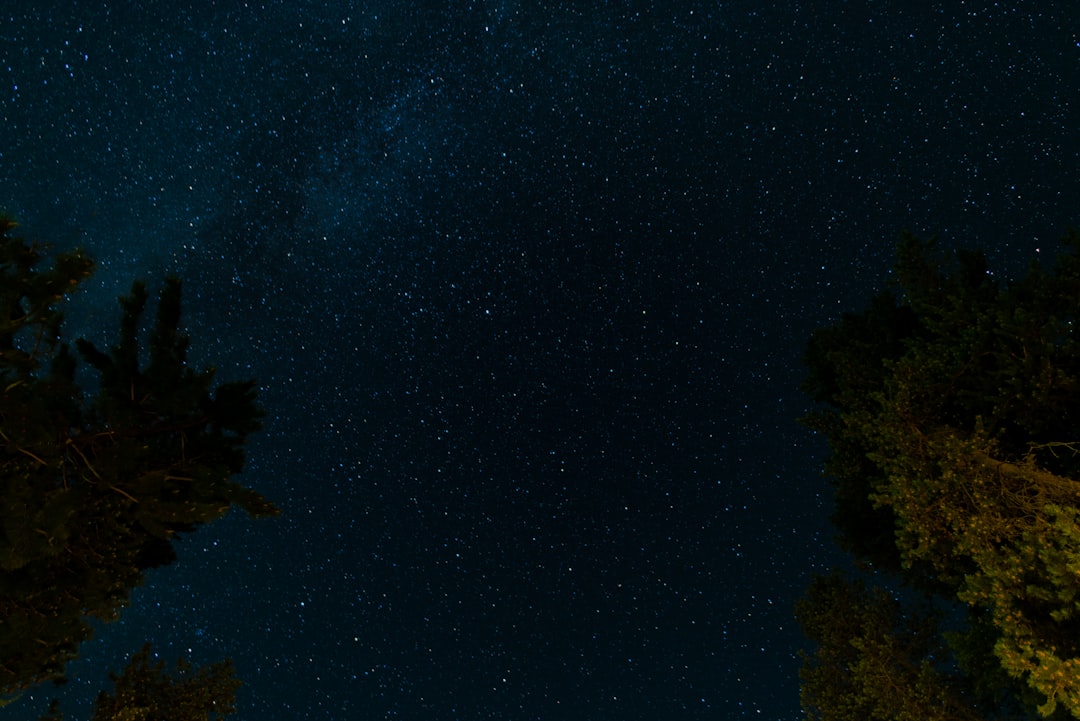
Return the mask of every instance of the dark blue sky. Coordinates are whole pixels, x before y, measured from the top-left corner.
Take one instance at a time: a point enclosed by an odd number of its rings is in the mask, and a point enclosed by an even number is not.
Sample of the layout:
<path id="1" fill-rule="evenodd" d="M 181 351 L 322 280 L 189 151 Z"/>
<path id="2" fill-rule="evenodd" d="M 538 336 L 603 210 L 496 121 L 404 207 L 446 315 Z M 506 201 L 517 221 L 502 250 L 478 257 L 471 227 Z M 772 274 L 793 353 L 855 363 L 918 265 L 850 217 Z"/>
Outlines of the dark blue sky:
<path id="1" fill-rule="evenodd" d="M 810 574 L 834 563 L 820 445 L 794 422 L 805 411 L 799 359 L 807 335 L 884 286 L 895 237 L 904 229 L 983 249 L 1007 273 L 1079 222 L 1080 12 L 1075 3 L 749 2 L 187 2 L 91 3 L 26 1 L 0 14 L 0 206 L 19 218 L 24 235 L 87 248 L 101 265 L 69 311 L 69 330 L 100 342 L 116 323 L 115 298 L 137 277 L 183 276 L 194 355 L 230 378 L 257 377 L 269 422 L 252 446 L 244 480 L 285 508 L 282 518 L 256 523 L 235 515 L 182 541 L 178 564 L 154 573 L 119 623 L 103 628 L 70 670 L 66 709 L 82 718 L 107 672 L 148 639 L 165 657 L 234 658 L 244 682 L 237 719 L 479 719 L 610 720 L 798 718 L 798 633 L 790 611 Z M 53 692 L 41 688 L 5 712 L 31 719 Z"/>

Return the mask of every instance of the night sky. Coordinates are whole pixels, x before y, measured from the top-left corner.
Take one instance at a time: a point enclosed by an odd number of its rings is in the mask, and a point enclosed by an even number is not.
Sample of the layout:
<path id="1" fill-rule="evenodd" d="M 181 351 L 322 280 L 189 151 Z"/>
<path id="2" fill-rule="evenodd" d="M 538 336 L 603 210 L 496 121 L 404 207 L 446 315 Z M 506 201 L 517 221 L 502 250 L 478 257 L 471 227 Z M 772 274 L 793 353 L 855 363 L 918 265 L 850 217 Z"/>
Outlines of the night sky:
<path id="1" fill-rule="evenodd" d="M 252 443 L 244 480 L 285 509 L 281 518 L 254 522 L 239 512 L 182 540 L 176 565 L 153 572 L 119 622 L 100 629 L 62 688 L 70 718 L 88 718 L 90 698 L 145 640 L 170 661 L 182 652 L 203 663 L 231 655 L 244 682 L 237 719 L 627 721 L 798 718 L 798 631 L 791 608 L 811 574 L 835 564 L 821 442 L 795 423 L 809 405 L 798 389 L 805 338 L 884 287 L 897 234 L 903 229 L 986 250 L 1000 273 L 1015 271 L 1080 221 L 1080 6 L 1073 0 L 996 3 L 887 1 L 415 2 L 145 0 L 110 3 L 26 0 L 0 9 L 0 207 L 17 216 L 24 236 L 87 249 L 101 265 L 70 305 L 67 332 L 105 344 L 119 321 L 115 300 L 138 277 L 182 276 L 194 358 L 226 379 L 257 378 L 268 422 Z M 13 721 L 33 718 L 55 693 L 43 686 L 3 711 Z"/>

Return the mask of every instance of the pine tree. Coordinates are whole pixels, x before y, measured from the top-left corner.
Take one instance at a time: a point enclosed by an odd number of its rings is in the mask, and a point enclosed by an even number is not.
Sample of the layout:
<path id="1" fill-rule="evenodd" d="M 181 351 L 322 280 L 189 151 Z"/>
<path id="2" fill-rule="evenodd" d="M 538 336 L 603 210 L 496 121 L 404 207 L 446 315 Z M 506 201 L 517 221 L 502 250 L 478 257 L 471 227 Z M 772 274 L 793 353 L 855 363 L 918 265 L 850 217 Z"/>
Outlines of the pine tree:
<path id="1" fill-rule="evenodd" d="M 1020 281 L 998 284 L 980 253 L 958 253 L 955 265 L 947 265 L 930 244 L 907 235 L 899 246 L 895 290 L 878 298 L 869 310 L 814 333 L 807 350 L 807 389 L 822 406 L 805 421 L 828 440 L 832 452 L 825 469 L 835 483 L 840 541 L 863 566 L 887 573 L 952 610 L 951 627 L 936 632 L 947 643 L 933 654 L 932 667 L 944 673 L 950 689 L 980 718 L 1080 718 L 1080 436 L 1080 235 L 1065 238 L 1065 250 L 1051 270 L 1034 263 Z M 819 649 L 807 657 L 808 714 L 824 720 L 847 718 L 821 684 L 831 638 L 807 628 Z M 831 611 L 814 602 L 812 592 L 803 609 L 819 630 L 839 627 L 820 622 L 821 614 L 854 614 L 863 602 L 836 603 Z M 833 676 L 837 683 L 853 684 L 865 654 Z M 892 636 L 894 631 L 882 626 L 875 631 Z"/>
<path id="2" fill-rule="evenodd" d="M 181 283 L 171 277 L 158 295 L 156 318 L 146 343 L 142 338 L 142 318 L 150 295 L 139 281 L 122 300 L 119 340 L 107 353 L 80 339 L 75 354 L 61 336 L 62 304 L 92 272 L 93 263 L 80 252 L 58 253 L 47 266 L 45 249 L 13 236 L 14 222 L 0 219 L 0 491 L 0 694 L 8 695 L 44 680 L 63 678 L 64 667 L 91 633 L 88 619 L 115 620 L 147 569 L 173 562 L 173 539 L 225 514 L 235 503 L 254 517 L 274 515 L 278 510 L 266 499 L 232 479 L 243 469 L 245 439 L 260 427 L 261 410 L 257 407 L 253 382 L 214 384 L 214 370 L 195 370 L 187 364 L 188 337 L 180 331 Z M 94 393 L 85 392 L 78 381 L 88 370 L 97 374 Z"/>
<path id="3" fill-rule="evenodd" d="M 181 658 L 170 671 L 163 660 L 152 661 L 151 646 L 145 645 L 140 651 L 134 654 L 121 674 L 110 673 L 114 690 L 101 692 L 96 700 L 92 721 L 216 721 L 234 713 L 236 692 L 242 683 L 236 678 L 231 660 L 226 660 L 203 667 L 197 667 Z M 54 701 L 46 714 L 40 717 L 40 721 L 64 721 L 65 716 L 59 708 L 59 703 Z"/>

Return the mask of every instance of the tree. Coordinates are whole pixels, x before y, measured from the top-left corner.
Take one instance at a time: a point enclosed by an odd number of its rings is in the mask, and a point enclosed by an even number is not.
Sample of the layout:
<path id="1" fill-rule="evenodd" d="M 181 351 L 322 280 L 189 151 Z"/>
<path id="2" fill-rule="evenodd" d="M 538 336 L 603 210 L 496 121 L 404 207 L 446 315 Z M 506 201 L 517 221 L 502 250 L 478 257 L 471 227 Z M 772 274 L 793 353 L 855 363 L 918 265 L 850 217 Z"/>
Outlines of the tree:
<path id="1" fill-rule="evenodd" d="M 241 682 L 236 678 L 231 660 L 227 660 L 204 667 L 196 667 L 181 658 L 170 672 L 163 660 L 151 661 L 151 650 L 148 644 L 132 657 L 128 665 L 120 675 L 110 674 L 114 687 L 113 692 L 103 691 L 96 699 L 92 721 L 213 721 L 235 713 L 235 696 Z M 55 700 L 48 713 L 41 717 L 41 721 L 64 721 L 64 716 Z"/>
<path id="2" fill-rule="evenodd" d="M 1080 718 L 1080 422 L 1080 235 L 1066 236 L 1065 249 L 1051 270 L 1034 263 L 1021 280 L 998 284 L 980 253 L 961 252 L 951 267 L 935 252 L 934 244 L 905 235 L 899 247 L 894 291 L 878 297 L 868 310 L 815 333 L 808 344 L 806 389 L 821 406 L 805 422 L 827 439 L 831 452 L 826 467 L 836 489 L 837 509 L 834 519 L 842 545 L 865 567 L 896 574 L 901 582 L 953 607 L 952 628 L 937 631 L 946 644 L 933 658 L 958 672 L 949 683 L 978 718 Z M 814 692 L 807 703 L 812 718 L 846 719 L 828 694 Z M 817 637 L 819 647 L 806 666 L 818 689 L 831 636 Z M 851 613 L 866 605 L 847 596 L 831 613 Z M 803 606 L 807 619 L 823 613 L 812 592 Z M 835 676 L 837 683 L 857 684 L 855 665 Z M 892 637 L 894 631 L 879 623 L 878 630 Z"/>
<path id="3" fill-rule="evenodd" d="M 797 607 L 798 619 L 808 637 L 818 645 L 815 655 L 803 654 L 801 699 L 811 718 L 834 721 L 977 721 L 982 718 L 974 710 L 957 675 L 937 661 L 946 657 L 947 650 L 937 631 L 938 619 L 933 612 L 905 613 L 901 603 L 881 589 L 869 589 L 836 573 L 817 578 Z"/>
<path id="4" fill-rule="evenodd" d="M 62 678 L 64 667 L 91 633 L 88 619 L 115 620 L 147 569 L 173 562 L 172 541 L 238 506 L 254 517 L 274 515 L 278 510 L 264 497 L 232 480 L 244 465 L 243 447 L 249 434 L 261 427 L 252 381 L 214 385 L 214 369 L 195 370 L 187 364 L 188 337 L 180 331 L 181 283 L 170 277 L 157 297 L 156 318 L 144 345 L 142 321 L 149 295 L 140 281 L 122 301 L 118 343 L 106 353 L 85 340 L 76 341 L 78 358 L 61 336 L 62 304 L 91 273 L 94 264 L 80 252 L 60 253 L 44 268 L 45 249 L 13 236 L 14 222 L 0 217 L 0 494 L 0 693 L 8 695 L 44 680 Z"/>

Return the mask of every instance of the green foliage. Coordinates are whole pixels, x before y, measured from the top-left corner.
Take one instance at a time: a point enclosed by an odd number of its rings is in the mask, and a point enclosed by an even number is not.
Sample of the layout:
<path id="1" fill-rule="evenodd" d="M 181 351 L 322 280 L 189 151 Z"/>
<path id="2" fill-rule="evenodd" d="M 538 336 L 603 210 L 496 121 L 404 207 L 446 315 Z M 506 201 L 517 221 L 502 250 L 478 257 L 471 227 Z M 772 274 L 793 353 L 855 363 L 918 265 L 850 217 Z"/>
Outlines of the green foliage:
<path id="1" fill-rule="evenodd" d="M 869 309 L 813 334 L 806 355 L 809 372 L 805 389 L 822 405 L 805 422 L 828 440 L 832 454 L 825 467 L 837 491 L 836 523 L 842 544 L 863 564 L 897 573 L 901 581 L 953 606 L 963 620 L 938 633 L 952 645 L 932 655 L 958 671 L 951 683 L 976 718 L 1023 717 L 1080 718 L 1080 426 L 1080 235 L 1067 236 L 1065 251 L 1052 270 L 1033 264 L 1024 278 L 1004 285 L 993 280 L 980 253 L 958 253 L 956 265 L 948 266 L 930 243 L 905 235 L 898 249 L 896 292 L 879 297 Z M 848 719 L 835 697 L 820 691 L 804 696 L 811 718 Z M 833 682 L 852 684 L 872 648 L 859 641 L 857 658 Z M 891 639 L 897 633 L 883 618 L 875 618 L 876 628 Z M 849 598 L 834 613 L 866 606 Z M 887 673 L 914 685 L 898 666 Z"/>
<path id="2" fill-rule="evenodd" d="M 818 645 L 815 655 L 804 654 L 801 697 L 810 719 L 834 721 L 974 721 L 980 718 L 960 689 L 963 684 L 932 661 L 946 652 L 936 633 L 937 618 L 929 612 L 918 614 L 904 613 L 900 603 L 880 589 L 868 590 L 863 585 L 835 574 L 816 579 L 797 608 L 798 619 L 808 637 Z"/>
<path id="3" fill-rule="evenodd" d="M 234 503 L 255 516 L 274 515 L 278 510 L 260 495 L 232 480 L 243 468 L 246 437 L 259 428 L 260 415 L 252 382 L 215 385 L 213 369 L 195 370 L 187 362 L 188 338 L 180 330 L 181 282 L 170 278 L 158 296 L 156 318 L 145 344 L 141 325 L 149 294 L 140 282 L 122 300 L 119 340 L 107 353 L 82 340 L 75 343 L 83 362 L 99 376 L 95 393 L 87 395 L 76 380 L 81 362 L 60 336 L 62 303 L 89 275 L 93 264 L 80 253 L 58 254 L 49 267 L 41 250 L 12 235 L 13 223 L 0 217 L 0 488 L 4 501 L 0 508 L 0 694 L 7 695 L 44 680 L 62 678 L 65 664 L 91 634 L 88 619 L 115 620 L 147 569 L 173 562 L 172 540 L 225 514 Z"/>

